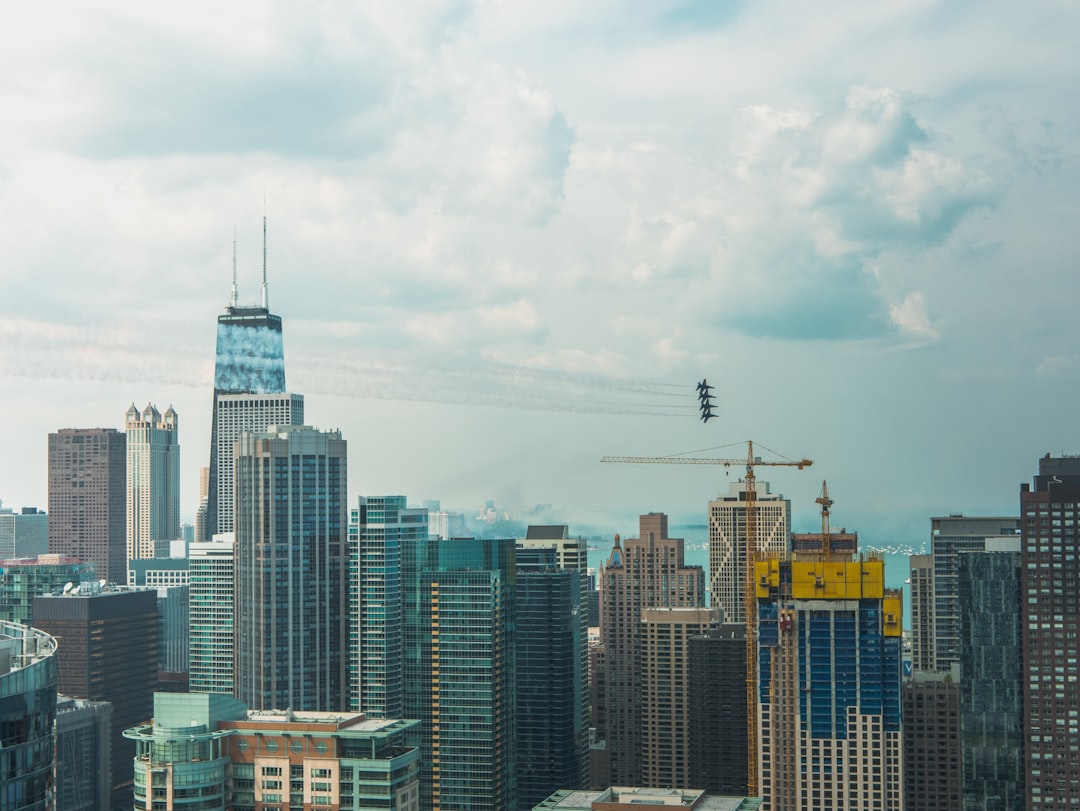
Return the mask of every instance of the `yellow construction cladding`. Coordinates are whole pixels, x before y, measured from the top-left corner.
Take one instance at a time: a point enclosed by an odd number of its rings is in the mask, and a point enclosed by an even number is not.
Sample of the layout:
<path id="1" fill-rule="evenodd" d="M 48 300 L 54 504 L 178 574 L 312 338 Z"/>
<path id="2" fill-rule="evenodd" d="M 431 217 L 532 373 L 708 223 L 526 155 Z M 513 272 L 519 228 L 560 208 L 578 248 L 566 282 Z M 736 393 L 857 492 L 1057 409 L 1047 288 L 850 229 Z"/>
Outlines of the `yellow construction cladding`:
<path id="1" fill-rule="evenodd" d="M 883 635 L 898 637 L 902 635 L 902 618 L 903 614 L 902 599 L 902 592 L 897 590 L 886 590 L 882 605 L 883 619 Z"/>
<path id="2" fill-rule="evenodd" d="M 796 599 L 880 599 L 885 597 L 884 578 L 884 562 L 879 559 L 858 561 L 797 561 L 785 562 L 791 569 L 791 598 Z M 757 598 L 768 598 L 771 589 L 778 589 L 780 584 L 780 560 L 755 562 L 755 582 Z M 891 635 L 899 635 L 899 598 L 891 597 L 896 606 L 896 633 Z"/>

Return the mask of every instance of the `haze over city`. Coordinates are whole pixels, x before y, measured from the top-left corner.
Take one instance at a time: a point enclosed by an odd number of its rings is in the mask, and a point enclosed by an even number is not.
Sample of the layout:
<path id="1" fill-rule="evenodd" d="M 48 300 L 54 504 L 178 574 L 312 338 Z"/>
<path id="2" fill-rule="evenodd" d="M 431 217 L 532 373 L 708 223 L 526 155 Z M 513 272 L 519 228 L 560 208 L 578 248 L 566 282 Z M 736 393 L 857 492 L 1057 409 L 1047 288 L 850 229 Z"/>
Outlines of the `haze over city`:
<path id="1" fill-rule="evenodd" d="M 414 3 L 407 6 L 255 3 L 169 7 L 108 3 L 18 8 L 0 32 L 0 284 L 2 408 L 0 494 L 6 506 L 46 505 L 46 434 L 63 427 L 120 427 L 128 404 L 172 406 L 179 412 L 185 522 L 195 514 L 199 468 L 208 463 L 215 320 L 229 301 L 235 226 L 240 302 L 259 300 L 263 212 L 268 216 L 270 307 L 283 318 L 288 390 L 305 394 L 307 423 L 340 430 L 349 442 L 349 494 L 404 493 L 456 509 L 553 503 L 569 524 L 603 524 L 633 534 L 637 513 L 661 509 L 680 521 L 704 520 L 705 502 L 728 489 L 722 468 L 600 466 L 602 454 L 661 455 L 754 440 L 789 457 L 814 459 L 811 470 L 758 473 L 792 501 L 795 529 L 813 526 L 822 478 L 836 502 L 833 519 L 874 542 L 923 542 L 935 513 L 1012 514 L 1041 454 L 1078 452 L 1071 406 L 1077 396 L 1078 326 L 1072 314 L 1078 215 L 1076 9 L 1069 4 L 843 3 Z M 716 388 L 718 420 L 698 422 L 693 385 L 705 376 Z M 739 444 L 710 455 L 739 457 Z"/>

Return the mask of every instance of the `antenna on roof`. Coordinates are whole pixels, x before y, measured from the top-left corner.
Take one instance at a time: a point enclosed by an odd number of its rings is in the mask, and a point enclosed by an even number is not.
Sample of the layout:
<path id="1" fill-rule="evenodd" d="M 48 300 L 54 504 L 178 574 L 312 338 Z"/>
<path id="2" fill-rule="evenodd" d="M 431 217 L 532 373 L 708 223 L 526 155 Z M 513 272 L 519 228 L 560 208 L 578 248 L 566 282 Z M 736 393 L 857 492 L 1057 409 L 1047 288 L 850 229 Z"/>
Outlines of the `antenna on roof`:
<path id="1" fill-rule="evenodd" d="M 263 269 L 262 292 L 262 307 L 268 310 L 267 264 L 267 219 L 265 211 L 265 194 L 264 196 L 263 238 Z"/>
<path id="2" fill-rule="evenodd" d="M 237 248 L 236 227 L 234 224 L 233 257 L 233 273 L 231 293 L 230 306 L 234 308 L 238 306 L 238 293 L 237 270 Z"/>

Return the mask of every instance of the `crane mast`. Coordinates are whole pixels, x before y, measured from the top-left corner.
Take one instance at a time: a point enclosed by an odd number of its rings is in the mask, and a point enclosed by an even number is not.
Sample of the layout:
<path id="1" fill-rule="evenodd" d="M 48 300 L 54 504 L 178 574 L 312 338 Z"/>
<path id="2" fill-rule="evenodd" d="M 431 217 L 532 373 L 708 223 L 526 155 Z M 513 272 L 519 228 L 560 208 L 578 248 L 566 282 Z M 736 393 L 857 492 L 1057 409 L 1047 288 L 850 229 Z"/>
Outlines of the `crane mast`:
<path id="1" fill-rule="evenodd" d="M 758 749 L 759 737 L 757 713 L 757 619 L 754 572 L 757 555 L 756 485 L 755 466 L 782 466 L 795 467 L 800 470 L 813 464 L 811 459 L 771 461 L 764 461 L 755 457 L 753 441 L 748 439 L 746 459 L 705 457 L 680 454 L 656 457 L 604 456 L 600 461 L 606 463 L 720 465 L 728 467 L 745 464 L 745 521 L 746 537 L 744 593 L 746 656 L 746 675 L 748 796 L 756 796 L 758 787 Z"/>

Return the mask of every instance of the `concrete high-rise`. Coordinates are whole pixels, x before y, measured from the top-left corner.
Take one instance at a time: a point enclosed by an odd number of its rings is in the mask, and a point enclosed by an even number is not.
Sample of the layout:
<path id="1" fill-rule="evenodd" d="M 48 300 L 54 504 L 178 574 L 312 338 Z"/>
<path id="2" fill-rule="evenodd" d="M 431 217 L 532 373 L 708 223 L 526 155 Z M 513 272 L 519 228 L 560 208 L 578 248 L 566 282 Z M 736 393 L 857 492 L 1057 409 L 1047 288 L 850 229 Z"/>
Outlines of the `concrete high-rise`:
<path id="1" fill-rule="evenodd" d="M 48 526 L 48 548 L 50 553 L 75 557 L 93 564 L 97 577 L 116 583 L 126 583 L 126 435 L 116 429 L 63 429 L 48 436 L 49 521 Z"/>
<path id="2" fill-rule="evenodd" d="M 702 635 L 718 623 L 719 609 L 695 608 L 645 608 L 641 613 L 643 643 L 641 662 L 643 700 L 642 705 L 642 783 L 650 787 L 675 788 L 690 785 L 691 740 L 690 733 L 691 718 L 696 709 L 690 702 L 689 640 Z"/>
<path id="3" fill-rule="evenodd" d="M 1020 495 L 1021 519 L 1021 614 L 1024 714 L 1027 809 L 1064 808 L 1080 803 L 1080 664 L 1077 653 L 1077 636 L 1080 624 L 1080 456 L 1052 457 L 1048 454 L 1040 459 L 1033 485 L 1022 484 Z"/>
<path id="4" fill-rule="evenodd" d="M 271 313 L 268 307 L 268 290 L 266 270 L 266 221 L 264 217 L 263 273 L 261 306 L 240 306 L 238 299 L 235 254 L 235 244 L 232 292 L 226 312 L 218 317 L 217 326 L 213 405 L 206 519 L 203 540 L 209 540 L 221 530 L 219 526 L 220 513 L 218 476 L 219 466 L 219 396 L 226 394 L 269 394 L 286 392 L 282 322 L 280 317 Z M 251 429 L 261 431 L 274 422 L 269 422 Z"/>
<path id="5" fill-rule="evenodd" d="M 60 595 L 35 597 L 33 608 L 35 624 L 56 639 L 58 644 L 58 686 L 61 693 L 75 698 L 109 702 L 113 707 L 113 725 L 111 733 L 112 808 L 131 808 L 133 746 L 123 740 L 123 728 L 140 722 L 153 713 L 153 694 L 157 684 L 157 596 L 154 590 L 133 590 L 123 587 L 101 591 L 92 586 Z"/>
<path id="6" fill-rule="evenodd" d="M 745 623 L 746 553 L 746 482 L 741 480 L 730 483 L 729 494 L 709 502 L 709 581 L 710 605 L 721 609 L 725 623 Z M 770 492 L 768 483 L 758 481 L 755 492 L 756 559 L 770 558 L 787 559 L 790 544 L 791 508 L 790 501 Z"/>
<path id="7" fill-rule="evenodd" d="M 958 626 L 957 591 L 957 555 L 963 551 L 1006 550 L 1015 547 L 1020 525 L 1017 517 L 971 517 L 960 515 L 931 518 L 931 553 L 933 560 L 933 585 L 934 671 L 947 673 L 953 664 L 959 661 L 960 640 Z M 915 648 L 925 648 L 925 643 L 914 641 Z"/>
<path id="8" fill-rule="evenodd" d="M 221 693 L 231 695 L 234 691 L 234 543 L 233 532 L 216 536 L 212 541 L 193 543 L 190 548 L 189 567 L 189 683 L 191 692 Z"/>
<path id="9" fill-rule="evenodd" d="M 909 572 L 912 628 L 911 633 L 913 670 L 921 672 L 933 672 L 937 669 L 934 646 L 934 614 L 933 555 L 910 555 L 909 560 Z"/>
<path id="10" fill-rule="evenodd" d="M 903 808 L 901 702 L 901 653 L 902 593 L 884 588 L 884 563 L 879 559 L 852 561 L 852 556 L 833 552 L 785 561 L 775 559 L 756 562 L 754 579 L 758 613 L 758 722 L 759 726 L 758 783 L 766 811 L 811 808 L 821 811 L 899 811 Z"/>
<path id="11" fill-rule="evenodd" d="M 1026 738 L 1023 719 L 1020 574 L 1022 554 L 1017 550 L 1009 552 L 963 552 L 958 555 L 957 579 L 960 640 L 960 716 L 962 771 L 962 800 L 964 811 L 1009 811 L 1023 807 L 1025 798 L 1024 753 Z"/>
<path id="12" fill-rule="evenodd" d="M 403 542 L 428 539 L 427 509 L 408 507 L 406 497 L 400 496 L 360 497 L 357 507 L 351 511 L 348 533 L 349 708 L 372 717 L 403 718 L 402 639 L 401 546 Z"/>
<path id="13" fill-rule="evenodd" d="M 337 431 L 322 432 L 308 426 L 273 426 L 264 432 L 242 434 L 236 448 L 235 652 L 235 696 L 253 709 L 293 708 L 298 710 L 337 711 L 347 709 L 346 646 L 347 443 Z"/>
<path id="14" fill-rule="evenodd" d="M 126 454 L 126 552 L 127 560 L 168 557 L 168 542 L 180 538 L 180 507 L 178 421 L 177 414 L 171 406 L 162 414 L 150 403 L 140 412 L 133 403 L 125 414 Z"/>
<path id="15" fill-rule="evenodd" d="M 905 680 L 902 687 L 903 705 L 903 766 L 904 808 L 926 811 L 957 811 L 962 808 L 961 795 L 961 759 L 960 692 L 957 680 L 944 673 L 916 673 L 913 678 Z"/>
<path id="16" fill-rule="evenodd" d="M 690 771 L 688 785 L 699 786 L 712 793 L 743 796 L 747 790 L 748 758 L 745 625 L 739 624 L 725 624 L 689 641 L 689 700 L 692 710 L 689 721 Z"/>
<path id="17" fill-rule="evenodd" d="M 213 476 L 216 486 L 216 507 L 217 523 L 214 534 L 233 532 L 235 523 L 234 504 L 235 485 L 234 474 L 236 443 L 243 432 L 265 432 L 269 426 L 304 424 L 304 395 L 285 393 L 241 393 L 218 395 L 216 402 L 216 465 Z"/>
<path id="18" fill-rule="evenodd" d="M 421 810 L 483 811 L 516 809 L 517 803 L 516 777 L 517 773 L 515 683 L 516 666 L 515 649 L 515 545 L 512 539 L 405 540 L 401 545 L 404 613 L 404 673 L 405 717 L 420 720 L 421 760 Z"/>
<path id="19" fill-rule="evenodd" d="M 642 731 L 642 610 L 650 608 L 702 608 L 705 601 L 705 575 L 702 567 L 684 565 L 684 540 L 669 538 L 667 516 L 661 512 L 641 515 L 639 537 L 620 542 L 618 536 L 601 575 L 601 636 L 604 652 L 606 686 L 596 694 L 607 704 L 598 711 L 606 721 L 605 737 L 610 760 L 610 779 L 614 785 L 641 785 Z"/>

